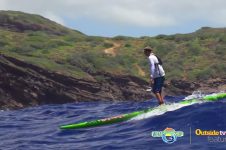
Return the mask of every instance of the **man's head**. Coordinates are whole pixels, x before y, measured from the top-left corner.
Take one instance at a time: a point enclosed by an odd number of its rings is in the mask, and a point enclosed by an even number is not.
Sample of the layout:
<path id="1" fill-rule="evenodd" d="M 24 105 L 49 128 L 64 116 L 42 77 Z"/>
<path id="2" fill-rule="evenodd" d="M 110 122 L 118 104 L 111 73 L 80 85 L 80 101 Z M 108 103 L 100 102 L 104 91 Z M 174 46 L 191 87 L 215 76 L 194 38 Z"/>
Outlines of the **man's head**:
<path id="1" fill-rule="evenodd" d="M 148 56 L 146 57 L 150 56 L 150 55 L 153 51 L 154 50 L 150 47 L 148 46 L 143 49 L 145 56 Z"/>

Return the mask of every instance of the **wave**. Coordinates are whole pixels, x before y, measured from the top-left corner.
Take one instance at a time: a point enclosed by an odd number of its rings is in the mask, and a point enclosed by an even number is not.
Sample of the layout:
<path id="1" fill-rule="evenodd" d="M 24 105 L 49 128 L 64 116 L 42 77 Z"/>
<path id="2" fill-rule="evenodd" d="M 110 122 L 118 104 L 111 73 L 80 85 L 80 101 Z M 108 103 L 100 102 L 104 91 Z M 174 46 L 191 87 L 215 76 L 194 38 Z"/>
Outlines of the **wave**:
<path id="1" fill-rule="evenodd" d="M 226 99 L 214 102 L 205 102 L 201 100 L 199 103 L 193 104 L 180 104 L 178 102 L 189 97 L 177 96 L 179 97 L 166 97 L 167 104 L 158 107 L 154 107 L 157 103 L 156 99 L 142 102 L 97 102 L 83 102 L 58 105 L 46 105 L 18 110 L 1 112 L 0 127 L 3 130 L 0 130 L 1 139 L 0 146 L 3 149 L 27 149 L 31 150 L 44 149 L 118 149 L 128 150 L 135 149 L 142 149 L 146 150 L 153 149 L 166 149 L 172 150 L 180 148 L 183 149 L 198 149 L 202 150 L 211 149 L 225 149 L 225 143 L 208 143 L 207 137 L 199 137 L 195 135 L 195 129 L 215 130 L 225 130 L 226 118 L 225 120 L 226 110 Z M 63 131 L 57 128 L 61 124 L 85 121 L 117 115 L 145 109 L 148 106 L 155 108 L 152 112 L 149 112 L 144 115 L 140 115 L 133 119 L 138 121 L 131 121 L 104 126 L 84 129 Z M 169 145 L 165 143 L 159 138 L 155 138 L 151 137 L 151 131 L 163 131 L 166 127 L 170 127 L 178 131 L 183 131 L 185 136 L 180 138 L 175 144 Z M 192 132 L 192 144 L 189 143 L 190 127 Z M 194 94 L 189 96 L 196 97 L 198 96 Z"/>

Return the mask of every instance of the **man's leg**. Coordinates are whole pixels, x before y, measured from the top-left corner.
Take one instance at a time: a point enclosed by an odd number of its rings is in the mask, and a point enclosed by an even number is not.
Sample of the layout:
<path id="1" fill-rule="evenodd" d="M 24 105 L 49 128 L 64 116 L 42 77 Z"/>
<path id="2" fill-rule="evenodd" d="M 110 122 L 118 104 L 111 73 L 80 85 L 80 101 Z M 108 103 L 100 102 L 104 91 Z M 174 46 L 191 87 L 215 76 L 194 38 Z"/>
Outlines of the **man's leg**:
<path id="1" fill-rule="evenodd" d="M 160 91 L 161 100 L 164 104 L 164 101 L 162 93 L 162 88 Z"/>
<path id="2" fill-rule="evenodd" d="M 156 92 L 155 95 L 158 100 L 159 104 L 159 105 L 164 104 L 163 98 L 160 93 Z"/>
<path id="3" fill-rule="evenodd" d="M 164 85 L 165 77 L 163 77 L 165 76 L 161 77 L 161 80 L 160 91 L 161 100 L 164 104 L 164 101 L 162 93 L 162 89 Z"/>
<path id="4" fill-rule="evenodd" d="M 163 104 L 164 104 L 164 102 L 162 94 L 162 89 L 165 78 L 163 77 L 159 77 L 161 78 L 155 78 L 154 80 L 153 91 L 156 97 L 157 98 L 160 105 Z"/>

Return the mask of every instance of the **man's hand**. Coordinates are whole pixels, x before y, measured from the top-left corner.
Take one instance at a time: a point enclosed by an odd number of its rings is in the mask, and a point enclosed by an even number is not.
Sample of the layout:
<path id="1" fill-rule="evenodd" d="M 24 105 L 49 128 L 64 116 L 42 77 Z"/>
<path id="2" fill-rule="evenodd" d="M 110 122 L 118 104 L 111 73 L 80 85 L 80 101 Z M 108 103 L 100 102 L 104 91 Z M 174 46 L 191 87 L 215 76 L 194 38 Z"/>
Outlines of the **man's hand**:
<path id="1" fill-rule="evenodd" d="M 154 80 L 151 78 L 150 79 L 150 84 L 153 85 L 154 84 Z"/>

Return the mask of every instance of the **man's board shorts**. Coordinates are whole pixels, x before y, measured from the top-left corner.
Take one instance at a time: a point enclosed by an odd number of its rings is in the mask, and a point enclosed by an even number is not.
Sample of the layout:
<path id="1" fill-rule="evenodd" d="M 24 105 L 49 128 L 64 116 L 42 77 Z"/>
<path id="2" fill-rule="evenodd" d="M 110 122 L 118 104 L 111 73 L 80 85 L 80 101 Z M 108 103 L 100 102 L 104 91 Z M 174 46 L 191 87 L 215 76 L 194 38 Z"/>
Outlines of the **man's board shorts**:
<path id="1" fill-rule="evenodd" d="M 161 93 L 163 85 L 164 85 L 165 77 L 163 76 L 164 77 L 160 77 L 154 78 L 154 83 L 152 89 L 153 89 L 153 93 Z"/>

